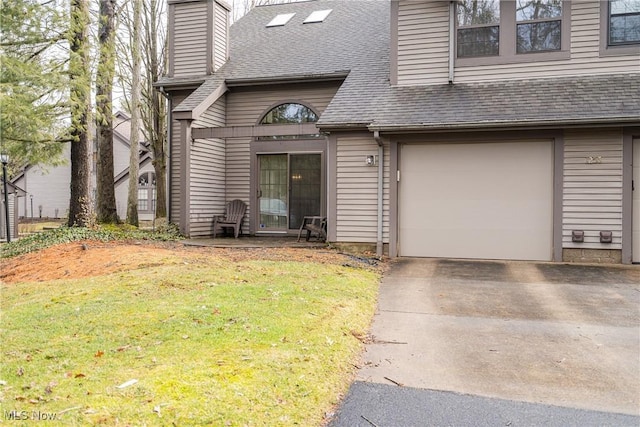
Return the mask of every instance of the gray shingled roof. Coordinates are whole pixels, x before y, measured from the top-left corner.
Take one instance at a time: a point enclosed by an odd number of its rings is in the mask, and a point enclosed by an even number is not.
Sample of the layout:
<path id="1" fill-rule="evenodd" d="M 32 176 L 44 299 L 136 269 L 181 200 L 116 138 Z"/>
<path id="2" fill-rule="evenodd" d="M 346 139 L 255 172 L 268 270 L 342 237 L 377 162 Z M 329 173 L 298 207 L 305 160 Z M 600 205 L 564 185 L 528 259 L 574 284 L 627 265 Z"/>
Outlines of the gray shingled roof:
<path id="1" fill-rule="evenodd" d="M 324 113 L 321 120 L 323 127 L 338 127 L 353 120 L 371 119 L 369 128 L 381 130 L 408 129 L 446 129 L 454 127 L 469 128 L 487 126 L 514 126 L 577 123 L 634 122 L 640 122 L 640 74 L 571 77 L 465 84 L 422 86 L 418 87 L 385 87 L 375 91 L 369 90 L 367 96 L 375 101 L 364 108 L 357 108 L 359 93 L 341 93 L 343 102 L 332 102 L 332 108 Z"/>
<path id="2" fill-rule="evenodd" d="M 215 75 L 207 77 L 203 84 L 173 111 L 189 111 L 197 107 L 222 81 L 293 77 L 300 78 L 350 72 L 347 80 L 356 77 L 373 63 L 381 61 L 387 63 L 389 44 L 389 21 L 390 7 L 388 1 L 372 0 L 317 0 L 303 2 L 257 7 L 230 27 L 230 59 Z M 302 24 L 312 11 L 334 9 L 323 23 Z M 278 14 L 293 12 L 295 16 L 284 26 L 267 28 L 267 24 Z"/>
<path id="3" fill-rule="evenodd" d="M 257 7 L 230 28 L 230 60 L 213 76 L 206 77 L 205 82 L 173 111 L 190 111 L 202 103 L 223 81 L 254 80 L 291 77 L 304 78 L 348 72 L 348 76 L 320 118 L 319 126 L 327 129 L 358 126 L 381 130 L 466 128 L 486 126 L 516 126 L 617 121 L 640 121 L 640 74 L 572 77 L 465 84 L 406 87 L 391 87 L 389 81 L 389 2 L 377 0 L 317 0 L 305 2 Z M 313 10 L 334 9 L 324 23 L 301 24 Z M 277 14 L 295 12 L 295 16 L 283 27 L 266 28 L 266 24 Z"/>

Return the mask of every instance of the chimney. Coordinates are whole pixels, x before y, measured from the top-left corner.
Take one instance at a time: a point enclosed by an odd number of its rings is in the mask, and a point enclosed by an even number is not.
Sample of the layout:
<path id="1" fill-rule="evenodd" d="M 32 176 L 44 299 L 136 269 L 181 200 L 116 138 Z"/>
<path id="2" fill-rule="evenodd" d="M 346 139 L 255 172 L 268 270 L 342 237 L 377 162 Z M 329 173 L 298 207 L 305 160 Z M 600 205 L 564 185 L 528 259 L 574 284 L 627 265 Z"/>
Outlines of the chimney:
<path id="1" fill-rule="evenodd" d="M 168 0 L 168 25 L 169 65 L 168 76 L 177 78 L 184 77 L 200 77 L 212 74 L 224 64 L 228 57 L 228 43 L 229 21 L 231 6 L 224 0 Z"/>

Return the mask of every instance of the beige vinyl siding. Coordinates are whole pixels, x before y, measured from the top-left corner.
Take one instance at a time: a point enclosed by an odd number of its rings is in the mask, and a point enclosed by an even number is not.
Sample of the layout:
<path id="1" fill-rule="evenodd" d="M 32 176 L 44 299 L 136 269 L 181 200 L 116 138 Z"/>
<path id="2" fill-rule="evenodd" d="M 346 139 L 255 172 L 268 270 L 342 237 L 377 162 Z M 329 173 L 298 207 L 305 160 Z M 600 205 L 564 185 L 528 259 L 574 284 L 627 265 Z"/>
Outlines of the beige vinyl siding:
<path id="1" fill-rule="evenodd" d="M 212 234 L 212 224 L 213 216 L 223 214 L 225 205 L 225 174 L 226 160 L 224 139 L 196 139 L 191 148 L 190 204 L 190 231 L 191 237 L 207 236 Z M 216 127 L 225 126 L 225 98 L 223 97 L 215 103 L 193 123 L 192 128 Z"/>
<path id="2" fill-rule="evenodd" d="M 378 145 L 372 137 L 339 137 L 337 143 L 337 195 L 336 238 L 337 242 L 374 243 L 377 239 L 377 210 L 378 166 L 366 166 L 365 161 L 366 155 L 377 155 Z M 385 145 L 383 200 L 383 241 L 388 244 L 389 217 L 389 146 Z"/>
<path id="3" fill-rule="evenodd" d="M 567 76 L 638 72 L 640 68 L 640 55 L 600 56 L 600 1 L 589 1 L 575 1 L 571 3 L 571 47 L 570 58 L 561 60 L 455 67 L 455 83 L 462 83 L 516 79 L 549 78 L 561 76 Z M 398 45 L 398 85 L 425 85 L 446 83 L 448 78 L 448 2 L 424 2 L 402 1 L 399 6 Z"/>
<path id="4" fill-rule="evenodd" d="M 337 91 L 338 83 L 324 83 L 314 85 L 299 85 L 275 86 L 257 90 L 232 90 L 227 96 L 227 126 L 249 126 L 256 125 L 268 109 L 281 103 L 294 102 L 301 102 L 309 106 L 320 116 Z"/>
<path id="5" fill-rule="evenodd" d="M 621 130 L 578 130 L 565 132 L 564 165 L 563 226 L 563 248 L 621 249 L 622 219 L 622 164 L 623 146 Z M 599 231 L 613 231 L 613 244 L 603 244 L 599 242 Z M 585 230 L 585 243 L 572 243 L 571 238 L 572 230 Z M 588 163 L 590 157 L 602 163 Z"/>
<path id="6" fill-rule="evenodd" d="M 251 218 L 250 189 L 250 147 L 251 139 L 247 138 L 227 138 L 226 165 L 226 195 L 227 201 L 238 199 L 243 200 L 247 205 L 247 212 L 244 219 L 242 227 L 243 233 L 249 233 L 249 218 Z"/>
<path id="7" fill-rule="evenodd" d="M 181 3 L 175 4 L 175 26 L 173 39 L 174 43 L 173 72 L 173 77 L 180 77 L 198 75 L 205 75 L 207 71 L 207 43 L 206 39 L 207 31 L 207 2 L 195 2 L 193 3 Z"/>
<path id="8" fill-rule="evenodd" d="M 448 54 L 449 9 L 448 2 L 425 2 L 403 1 L 399 3 L 398 16 L 398 84 L 403 85 L 448 83 Z"/>
<path id="9" fill-rule="evenodd" d="M 328 84 L 275 86 L 256 90 L 243 89 L 232 91 L 227 94 L 227 126 L 252 126 L 257 124 L 268 109 L 281 103 L 292 102 L 301 102 L 313 108 L 318 115 L 322 113 L 335 94 L 338 88 L 338 83 Z M 243 230 L 249 231 L 249 220 L 252 216 L 250 203 L 251 199 L 250 190 L 250 158 L 251 138 L 228 138 L 226 148 L 226 200 L 240 199 L 247 203 L 248 208 L 243 225 Z"/>
<path id="10" fill-rule="evenodd" d="M 214 12 L 214 20 L 215 24 L 214 29 L 214 71 L 218 69 L 226 62 L 227 56 L 227 47 L 228 39 L 227 41 L 228 27 L 228 11 L 216 1 Z"/>
<path id="11" fill-rule="evenodd" d="M 180 186 L 182 177 L 181 170 L 181 160 L 180 156 L 181 150 L 180 131 L 180 122 L 172 117 L 169 153 L 168 157 L 170 180 L 169 195 L 170 199 L 169 216 L 170 221 L 177 224 L 180 218 L 181 196 L 181 190 Z M 170 107 L 172 109 L 179 105 L 186 97 L 186 94 L 181 94 L 172 96 L 172 101 Z"/>

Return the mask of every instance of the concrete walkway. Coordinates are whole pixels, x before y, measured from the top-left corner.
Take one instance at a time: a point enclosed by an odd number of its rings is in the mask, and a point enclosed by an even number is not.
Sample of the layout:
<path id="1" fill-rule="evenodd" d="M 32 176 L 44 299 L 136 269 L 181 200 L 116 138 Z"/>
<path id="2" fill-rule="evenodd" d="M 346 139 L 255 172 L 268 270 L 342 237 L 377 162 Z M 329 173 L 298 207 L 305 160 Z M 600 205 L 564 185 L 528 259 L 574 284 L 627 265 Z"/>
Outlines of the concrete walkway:
<path id="1" fill-rule="evenodd" d="M 313 238 L 307 242 L 303 236 L 298 242 L 297 237 L 291 236 L 284 236 L 280 237 L 268 236 L 263 237 L 259 236 L 241 236 L 237 239 L 230 237 L 202 238 L 189 239 L 181 241 L 184 245 L 191 246 L 226 248 L 281 248 L 285 247 L 292 248 L 326 248 L 328 244 Z"/>
<path id="2" fill-rule="evenodd" d="M 379 304 L 372 328 L 372 342 L 367 346 L 357 380 L 332 425 L 532 425 L 536 424 L 567 425 L 559 420 L 573 420 L 569 425 L 640 425 L 640 267 L 608 267 L 516 262 L 466 261 L 423 259 L 399 259 L 394 263 L 381 284 Z M 386 423 L 363 420 L 362 415 L 381 412 Z M 482 418 L 483 410 L 503 414 L 496 418 Z M 436 410 L 440 398 L 449 412 Z"/>

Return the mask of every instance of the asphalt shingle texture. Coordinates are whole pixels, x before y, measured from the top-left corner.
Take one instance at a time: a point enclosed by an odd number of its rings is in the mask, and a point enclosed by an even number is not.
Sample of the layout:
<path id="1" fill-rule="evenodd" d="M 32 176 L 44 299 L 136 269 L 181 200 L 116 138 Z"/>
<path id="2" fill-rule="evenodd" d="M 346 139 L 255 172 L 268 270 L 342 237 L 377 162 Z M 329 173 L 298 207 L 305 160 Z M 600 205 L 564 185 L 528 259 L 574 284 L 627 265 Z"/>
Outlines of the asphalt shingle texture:
<path id="1" fill-rule="evenodd" d="M 347 77 L 319 120 L 319 126 L 328 129 L 350 126 L 367 126 L 371 129 L 391 130 L 398 129 L 438 129 L 513 126 L 600 123 L 616 121 L 631 122 L 640 120 L 640 58 L 638 74 L 601 75 L 487 82 L 483 83 L 402 87 L 391 86 L 389 81 L 390 5 L 386 0 L 317 0 L 305 2 L 257 7 L 230 28 L 230 59 L 215 75 L 203 77 L 204 83 L 173 111 L 191 111 L 202 103 L 221 83 L 274 78 L 308 78 L 345 72 Z M 303 24 L 304 19 L 314 10 L 333 9 L 323 23 Z M 266 24 L 281 13 L 296 13 L 285 26 L 267 28 Z"/>

